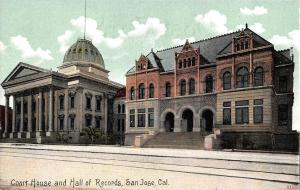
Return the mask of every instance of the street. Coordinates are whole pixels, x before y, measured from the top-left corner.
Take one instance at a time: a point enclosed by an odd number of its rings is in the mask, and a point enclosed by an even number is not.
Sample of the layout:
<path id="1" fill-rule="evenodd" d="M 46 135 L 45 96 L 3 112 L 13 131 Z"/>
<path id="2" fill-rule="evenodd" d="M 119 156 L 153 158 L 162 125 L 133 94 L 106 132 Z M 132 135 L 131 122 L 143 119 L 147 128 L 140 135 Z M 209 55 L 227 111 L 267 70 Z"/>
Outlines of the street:
<path id="1" fill-rule="evenodd" d="M 11 144 L 0 144 L 0 180 L 1 189 L 92 189 L 205 189 L 220 190 L 225 189 L 260 189 L 265 190 L 270 189 L 298 189 L 299 181 L 299 155 L 262 153 L 209 151 L 197 150 L 163 149 L 140 149 L 128 147 L 90 146 L 33 145 Z"/>

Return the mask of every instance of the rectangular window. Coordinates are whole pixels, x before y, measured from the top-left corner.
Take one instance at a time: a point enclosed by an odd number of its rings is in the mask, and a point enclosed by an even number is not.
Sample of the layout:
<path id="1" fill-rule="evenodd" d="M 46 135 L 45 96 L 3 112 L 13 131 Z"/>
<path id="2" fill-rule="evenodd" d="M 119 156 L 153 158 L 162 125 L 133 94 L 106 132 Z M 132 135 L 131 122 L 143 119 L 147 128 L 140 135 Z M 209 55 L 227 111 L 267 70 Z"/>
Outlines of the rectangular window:
<path id="1" fill-rule="evenodd" d="M 72 117 L 70 119 L 70 129 L 73 131 L 75 128 L 75 119 L 76 118 Z"/>
<path id="2" fill-rule="evenodd" d="M 59 99 L 59 104 L 60 110 L 63 110 L 64 108 L 64 96 L 60 96 Z"/>
<path id="3" fill-rule="evenodd" d="M 100 113 L 101 109 L 101 100 L 102 100 L 100 96 L 96 96 L 96 111 L 99 111 Z"/>
<path id="4" fill-rule="evenodd" d="M 59 129 L 62 130 L 64 129 L 64 119 L 65 118 L 61 117 L 59 119 Z"/>
<path id="5" fill-rule="evenodd" d="M 254 122 L 255 124 L 262 123 L 263 123 L 263 99 L 256 99 L 254 100 L 253 113 Z"/>
<path id="6" fill-rule="evenodd" d="M 121 127 L 121 121 L 122 120 L 118 119 L 117 131 L 120 131 Z"/>
<path id="7" fill-rule="evenodd" d="M 73 96 L 71 96 L 70 99 L 70 107 L 73 108 L 74 108 L 74 103 L 75 105 L 74 100 L 75 102 L 75 97 Z"/>
<path id="8" fill-rule="evenodd" d="M 96 119 L 96 128 L 100 128 L 101 126 L 101 119 L 98 117 L 94 118 Z"/>
<path id="9" fill-rule="evenodd" d="M 138 127 L 145 127 L 145 109 L 138 109 Z"/>
<path id="10" fill-rule="evenodd" d="M 280 126 L 284 126 L 288 125 L 288 105 L 286 104 L 280 104 L 282 105 L 278 105 L 278 125 Z"/>
<path id="11" fill-rule="evenodd" d="M 236 124 L 248 124 L 249 122 L 249 101 L 247 100 L 243 100 L 245 101 L 237 101 L 235 102 L 236 108 Z"/>
<path id="12" fill-rule="evenodd" d="M 135 127 L 135 110 L 133 109 L 131 110 L 130 111 L 130 127 Z"/>
<path id="13" fill-rule="evenodd" d="M 86 117 L 86 127 L 92 126 L 91 125 L 91 118 L 90 117 Z"/>
<path id="14" fill-rule="evenodd" d="M 284 93 L 287 92 L 287 76 L 279 76 L 279 91 L 280 93 Z"/>
<path id="15" fill-rule="evenodd" d="M 148 127 L 154 127 L 154 108 L 148 108 Z"/>
<path id="16" fill-rule="evenodd" d="M 121 125 L 123 133 L 125 130 L 125 121 L 126 120 L 122 119 L 122 125 Z"/>
<path id="17" fill-rule="evenodd" d="M 223 124 L 226 125 L 230 125 L 231 123 L 231 102 L 223 102 Z"/>
<path id="18" fill-rule="evenodd" d="M 86 109 L 92 110 L 91 109 L 91 97 L 86 97 Z"/>

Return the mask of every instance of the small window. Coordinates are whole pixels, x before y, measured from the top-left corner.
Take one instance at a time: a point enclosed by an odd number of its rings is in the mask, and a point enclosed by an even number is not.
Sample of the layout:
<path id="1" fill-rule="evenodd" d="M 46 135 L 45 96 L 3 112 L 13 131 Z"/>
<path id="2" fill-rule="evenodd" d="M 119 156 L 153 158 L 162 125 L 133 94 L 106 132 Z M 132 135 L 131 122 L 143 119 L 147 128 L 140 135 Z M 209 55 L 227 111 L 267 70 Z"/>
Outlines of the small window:
<path id="1" fill-rule="evenodd" d="M 231 76 L 230 71 L 229 73 L 228 71 L 224 73 L 223 76 L 223 89 L 226 90 L 231 89 Z"/>
<path id="2" fill-rule="evenodd" d="M 85 117 L 85 121 L 86 127 L 90 127 L 91 125 L 91 116 L 89 115 Z"/>
<path id="3" fill-rule="evenodd" d="M 187 60 L 185 59 L 184 58 L 183 67 L 186 68 L 187 64 Z"/>
<path id="4" fill-rule="evenodd" d="M 149 86 L 149 98 L 154 98 L 154 85 L 152 82 Z"/>
<path id="5" fill-rule="evenodd" d="M 74 108 L 75 102 L 74 104 L 75 98 L 76 97 L 72 96 L 70 98 L 70 107 L 73 108 Z"/>
<path id="6" fill-rule="evenodd" d="M 210 93 L 213 92 L 213 77 L 210 75 L 206 77 L 205 84 L 206 82 L 206 87 L 205 91 L 206 93 Z"/>
<path id="7" fill-rule="evenodd" d="M 96 122 L 96 128 L 99 128 L 100 130 L 101 126 L 101 121 L 100 117 L 97 117 L 95 118 Z"/>
<path id="8" fill-rule="evenodd" d="M 246 67 L 242 67 L 238 69 L 236 75 L 236 84 L 237 88 L 243 88 L 248 87 L 249 83 L 248 77 L 249 75 L 248 69 Z"/>
<path id="9" fill-rule="evenodd" d="M 287 126 L 288 124 L 288 105 L 286 104 L 282 104 L 278 105 L 278 125 L 281 126 Z"/>
<path id="10" fill-rule="evenodd" d="M 248 124 L 249 122 L 249 109 L 248 104 L 249 106 L 249 101 L 247 100 L 243 100 L 245 101 L 237 101 L 235 102 L 236 110 L 236 124 Z"/>
<path id="11" fill-rule="evenodd" d="M 194 94 L 195 92 L 195 81 L 192 77 L 189 81 L 189 94 Z"/>
<path id="12" fill-rule="evenodd" d="M 191 65 L 191 60 L 192 59 L 188 58 L 188 67 L 192 66 Z"/>
<path id="13" fill-rule="evenodd" d="M 138 96 L 140 100 L 141 99 L 144 99 L 145 97 L 145 87 L 143 83 L 141 83 L 138 88 L 139 92 Z"/>
<path id="14" fill-rule="evenodd" d="M 86 109 L 87 109 L 91 110 L 91 98 L 92 97 L 88 96 L 86 98 Z"/>
<path id="15" fill-rule="evenodd" d="M 145 109 L 138 109 L 138 127 L 145 127 Z"/>
<path id="16" fill-rule="evenodd" d="M 60 116 L 59 119 L 59 129 L 62 130 L 64 129 L 64 117 Z"/>
<path id="17" fill-rule="evenodd" d="M 166 97 L 170 97 L 171 95 L 171 83 L 170 82 L 166 82 L 165 87 L 165 95 Z"/>
<path id="18" fill-rule="evenodd" d="M 121 129 L 121 120 L 119 118 L 117 121 L 117 131 L 120 131 Z"/>
<path id="19" fill-rule="evenodd" d="M 262 67 L 257 67 L 254 71 L 254 86 L 263 86 L 264 77 L 263 74 L 264 74 L 263 69 Z"/>
<path id="20" fill-rule="evenodd" d="M 183 68 L 182 67 L 182 61 L 180 59 L 179 64 L 179 69 Z"/>
<path id="21" fill-rule="evenodd" d="M 101 96 L 96 96 L 96 111 L 100 112 L 101 110 L 101 103 L 102 99 Z"/>
<path id="22" fill-rule="evenodd" d="M 254 122 L 255 124 L 262 123 L 263 123 L 263 99 L 255 99 L 254 101 L 253 114 Z"/>
<path id="23" fill-rule="evenodd" d="M 226 125 L 230 125 L 231 123 L 231 102 L 223 102 L 223 124 Z"/>
<path id="24" fill-rule="evenodd" d="M 59 96 L 59 104 L 60 110 L 63 110 L 64 108 L 64 96 Z"/>
<path id="25" fill-rule="evenodd" d="M 180 79 L 180 95 L 183 96 L 186 94 L 186 82 L 183 78 L 181 81 Z"/>
<path id="26" fill-rule="evenodd" d="M 73 132 L 75 128 L 75 119 L 76 118 L 72 117 L 70 119 L 70 128 Z"/>
<path id="27" fill-rule="evenodd" d="M 119 103 L 118 108 L 118 113 L 121 113 L 121 105 Z"/>
<path id="28" fill-rule="evenodd" d="M 130 92 L 130 100 L 134 100 L 135 98 L 135 91 L 134 87 L 131 87 Z"/>
<path id="29" fill-rule="evenodd" d="M 148 108 L 148 127 L 154 127 L 154 108 Z"/>
<path id="30" fill-rule="evenodd" d="M 196 63 L 195 58 L 196 57 L 193 57 L 192 60 L 192 66 L 195 66 L 195 61 Z"/>
<path id="31" fill-rule="evenodd" d="M 136 110 L 132 109 L 130 111 L 130 127 L 135 127 L 135 111 Z"/>
<path id="32" fill-rule="evenodd" d="M 125 113 L 125 104 L 123 104 L 122 107 L 122 113 Z"/>
<path id="33" fill-rule="evenodd" d="M 287 76 L 279 76 L 279 92 L 282 93 L 286 93 L 287 91 Z"/>

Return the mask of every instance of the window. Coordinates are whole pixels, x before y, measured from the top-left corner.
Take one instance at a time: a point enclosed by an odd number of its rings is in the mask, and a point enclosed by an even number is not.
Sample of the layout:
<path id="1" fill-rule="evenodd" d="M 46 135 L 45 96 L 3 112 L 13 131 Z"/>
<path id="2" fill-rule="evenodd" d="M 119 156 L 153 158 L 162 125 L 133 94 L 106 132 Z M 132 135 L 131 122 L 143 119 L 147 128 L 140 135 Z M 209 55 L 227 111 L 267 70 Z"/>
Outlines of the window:
<path id="1" fill-rule="evenodd" d="M 179 69 L 183 68 L 182 67 L 182 61 L 180 59 L 179 64 Z"/>
<path id="2" fill-rule="evenodd" d="M 64 116 L 60 116 L 59 119 L 59 130 L 63 130 L 64 128 Z"/>
<path id="3" fill-rule="evenodd" d="M 246 67 L 242 67 L 237 70 L 236 79 L 236 84 L 237 88 L 241 88 L 248 87 L 248 74 L 249 76 L 248 69 Z"/>
<path id="4" fill-rule="evenodd" d="M 180 79 L 180 95 L 182 96 L 186 94 L 186 82 L 183 78 L 181 81 Z"/>
<path id="5" fill-rule="evenodd" d="M 74 131 L 73 130 L 75 129 L 75 119 L 76 118 L 72 117 L 70 119 L 70 130 Z"/>
<path id="6" fill-rule="evenodd" d="M 122 131 L 125 131 L 125 119 L 120 120 L 123 121 L 121 123 Z"/>
<path id="7" fill-rule="evenodd" d="M 86 109 L 89 109 L 90 111 L 91 107 L 91 96 L 86 96 Z"/>
<path id="8" fill-rule="evenodd" d="M 189 94 L 194 94 L 195 92 L 195 81 L 192 77 L 189 81 Z"/>
<path id="9" fill-rule="evenodd" d="M 91 115 L 86 115 L 85 120 L 86 127 L 92 126 L 91 125 Z"/>
<path id="10" fill-rule="evenodd" d="M 135 98 L 135 92 L 134 87 L 131 87 L 130 92 L 130 100 L 134 100 Z"/>
<path id="11" fill-rule="evenodd" d="M 123 104 L 122 107 L 122 113 L 125 113 L 125 104 Z"/>
<path id="12" fill-rule="evenodd" d="M 131 110 L 130 111 L 130 127 L 135 127 L 135 110 L 133 109 Z"/>
<path id="13" fill-rule="evenodd" d="M 102 97 L 100 96 L 96 96 L 96 111 L 101 111 L 101 105 Z"/>
<path id="14" fill-rule="evenodd" d="M 186 58 L 185 60 L 184 58 L 183 67 L 186 68 L 187 64 Z"/>
<path id="15" fill-rule="evenodd" d="M 206 85 L 206 91 L 204 92 L 209 93 L 213 92 L 213 78 L 210 74 L 209 76 L 207 76 L 205 81 Z"/>
<path id="16" fill-rule="evenodd" d="M 101 126 L 101 118 L 98 116 L 95 117 L 96 123 L 96 128 L 100 128 Z"/>
<path id="17" fill-rule="evenodd" d="M 231 102 L 223 102 L 223 124 L 226 125 L 230 125 L 231 123 Z"/>
<path id="18" fill-rule="evenodd" d="M 118 113 L 121 113 L 121 105 L 119 103 L 118 108 Z"/>
<path id="19" fill-rule="evenodd" d="M 236 124 L 245 124 L 249 123 L 249 108 L 248 110 L 249 101 L 247 100 L 243 100 L 245 101 L 237 101 L 235 102 L 236 106 Z"/>
<path id="20" fill-rule="evenodd" d="M 148 127 L 154 127 L 154 108 L 148 108 Z"/>
<path id="21" fill-rule="evenodd" d="M 278 125 L 280 126 L 284 126 L 288 125 L 288 105 L 286 104 L 282 104 L 278 105 Z"/>
<path id="22" fill-rule="evenodd" d="M 120 131 L 121 127 L 121 121 L 122 120 L 118 119 L 117 124 L 117 131 Z"/>
<path id="23" fill-rule="evenodd" d="M 254 86 L 263 86 L 263 80 L 264 78 L 263 73 L 264 75 L 263 68 L 261 67 L 257 67 L 254 71 Z"/>
<path id="24" fill-rule="evenodd" d="M 139 100 L 140 99 L 144 99 L 145 97 L 145 88 L 143 83 L 141 83 L 138 88 L 139 95 L 138 93 Z"/>
<path id="25" fill-rule="evenodd" d="M 255 99 L 254 101 L 253 114 L 254 122 L 255 124 L 262 123 L 263 121 L 263 99 Z"/>
<path id="26" fill-rule="evenodd" d="M 170 82 L 166 82 L 165 87 L 165 95 L 166 97 L 170 97 L 171 95 L 171 86 Z"/>
<path id="27" fill-rule="evenodd" d="M 248 41 L 245 41 L 245 49 L 248 49 L 249 45 L 248 46 Z"/>
<path id="28" fill-rule="evenodd" d="M 70 98 L 70 107 L 73 108 L 75 107 L 75 98 L 76 97 L 72 96 Z"/>
<path id="29" fill-rule="evenodd" d="M 196 63 L 195 58 L 196 57 L 193 57 L 192 60 L 192 66 L 195 66 L 195 61 Z"/>
<path id="30" fill-rule="evenodd" d="M 145 109 L 138 109 L 138 127 L 145 127 Z"/>
<path id="31" fill-rule="evenodd" d="M 223 75 L 223 90 L 226 90 L 231 89 L 231 73 L 227 71 L 227 73 L 226 71 Z"/>
<path id="32" fill-rule="evenodd" d="M 192 66 L 191 65 L 191 60 L 192 59 L 188 58 L 188 67 Z"/>
<path id="33" fill-rule="evenodd" d="M 60 110 L 63 110 L 64 108 L 64 96 L 59 96 L 59 104 Z"/>
<path id="34" fill-rule="evenodd" d="M 284 93 L 287 92 L 287 76 L 279 76 L 279 91 L 280 93 Z"/>
<path id="35" fill-rule="evenodd" d="M 149 86 L 149 98 L 154 98 L 154 84 L 151 83 Z"/>

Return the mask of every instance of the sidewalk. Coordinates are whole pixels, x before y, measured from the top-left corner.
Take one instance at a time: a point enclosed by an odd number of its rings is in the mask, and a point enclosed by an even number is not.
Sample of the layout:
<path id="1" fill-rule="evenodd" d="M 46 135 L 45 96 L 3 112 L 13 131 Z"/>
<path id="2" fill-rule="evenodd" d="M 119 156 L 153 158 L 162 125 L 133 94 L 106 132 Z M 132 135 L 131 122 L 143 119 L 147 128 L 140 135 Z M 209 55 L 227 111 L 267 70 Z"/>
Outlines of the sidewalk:
<path id="1" fill-rule="evenodd" d="M 27 144 L 17 143 L 0 143 L 0 148 L 19 149 L 43 150 L 56 151 L 62 151 L 83 152 L 96 153 L 117 154 L 121 154 L 141 156 L 173 157 L 204 159 L 231 160 L 251 162 L 257 162 L 274 163 L 292 165 L 299 165 L 299 155 L 287 154 L 266 153 L 246 152 L 238 152 L 216 151 L 195 150 L 177 149 L 148 148 L 121 147 L 101 145 L 90 146 L 56 145 Z"/>

